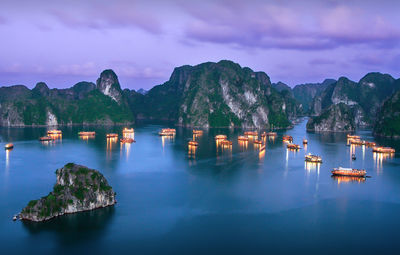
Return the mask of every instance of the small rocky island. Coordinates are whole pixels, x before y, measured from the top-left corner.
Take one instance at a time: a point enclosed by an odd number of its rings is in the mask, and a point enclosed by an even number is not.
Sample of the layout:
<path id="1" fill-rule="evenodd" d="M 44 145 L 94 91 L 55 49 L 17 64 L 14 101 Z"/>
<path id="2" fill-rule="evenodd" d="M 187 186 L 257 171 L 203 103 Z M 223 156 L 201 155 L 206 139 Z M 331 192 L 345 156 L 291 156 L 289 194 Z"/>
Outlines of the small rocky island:
<path id="1" fill-rule="evenodd" d="M 116 202 L 115 196 L 116 194 L 103 175 L 97 171 L 78 164 L 68 163 L 63 168 L 56 170 L 57 180 L 52 191 L 48 195 L 37 200 L 31 200 L 19 215 L 21 220 L 40 221 L 45 221 L 58 216 L 66 214 L 96 209 L 114 205 Z"/>

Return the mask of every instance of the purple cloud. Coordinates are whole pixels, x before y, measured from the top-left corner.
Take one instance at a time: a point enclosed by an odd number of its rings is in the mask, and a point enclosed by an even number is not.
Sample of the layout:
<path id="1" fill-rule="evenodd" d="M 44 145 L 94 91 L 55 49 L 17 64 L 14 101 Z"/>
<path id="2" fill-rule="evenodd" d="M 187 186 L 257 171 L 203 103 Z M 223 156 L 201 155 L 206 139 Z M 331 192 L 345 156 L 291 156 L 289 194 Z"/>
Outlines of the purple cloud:
<path id="1" fill-rule="evenodd" d="M 83 4 L 77 8 L 66 9 L 54 8 L 49 11 L 49 13 L 58 19 L 63 24 L 72 28 L 89 28 L 96 29 L 126 27 L 130 27 L 139 28 L 143 30 L 154 34 L 158 34 L 162 32 L 162 26 L 160 21 L 150 12 L 138 5 L 133 1 L 116 1 L 111 4 L 108 2 L 99 1 L 94 4 L 90 5 Z"/>

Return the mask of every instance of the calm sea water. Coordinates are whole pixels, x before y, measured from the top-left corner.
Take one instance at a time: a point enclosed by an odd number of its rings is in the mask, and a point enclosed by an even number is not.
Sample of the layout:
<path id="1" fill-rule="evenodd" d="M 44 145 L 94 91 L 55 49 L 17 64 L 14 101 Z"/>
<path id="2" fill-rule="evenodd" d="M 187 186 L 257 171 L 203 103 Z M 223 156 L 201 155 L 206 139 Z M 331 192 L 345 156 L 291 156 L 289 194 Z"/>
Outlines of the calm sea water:
<path id="1" fill-rule="evenodd" d="M 3 148 L 6 142 L 14 142 L 15 149 L 9 152 L 0 150 L 0 247 L 2 254 L 15 254 L 84 253 L 93 254 L 120 253 L 145 254 L 279 254 L 355 254 L 398 253 L 400 233 L 400 160 L 398 154 L 385 158 L 373 154 L 370 148 L 346 146 L 346 134 L 322 134 L 306 133 L 304 121 L 290 130 L 278 132 L 277 140 L 268 140 L 265 153 L 260 153 L 251 141 L 247 145 L 239 145 L 237 140 L 240 130 L 212 129 L 197 138 L 199 146 L 194 154 L 188 152 L 187 141 L 192 138 L 191 129 L 178 129 L 174 139 L 163 139 L 156 133 L 165 126 L 158 125 L 135 126 L 135 144 L 122 146 L 118 143 L 106 143 L 105 134 L 112 131 L 121 133 L 121 127 L 103 128 L 93 128 L 97 133 L 95 139 L 80 140 L 76 134 L 83 128 L 73 127 L 61 128 L 63 132 L 62 140 L 48 144 L 39 143 L 37 138 L 45 134 L 46 128 L 0 128 L 0 144 Z M 18 212 L 31 200 L 48 194 L 55 182 L 55 170 L 69 162 L 75 162 L 101 171 L 117 193 L 118 203 L 113 207 L 77 214 L 65 216 L 43 223 L 12 222 L 11 217 Z M 371 177 L 364 180 L 338 179 L 331 178 L 330 169 L 340 166 L 366 169 Z M 300 143 L 304 137 L 310 143 L 297 152 L 288 151 L 281 139 L 283 134 L 293 135 L 295 143 Z M 233 143 L 232 150 L 216 149 L 215 134 L 226 134 Z M 323 156 L 324 163 L 319 166 L 305 164 L 304 155 L 309 152 Z M 375 141 L 380 144 L 393 147 L 400 151 L 400 141 L 380 139 Z M 374 141 L 370 131 L 359 131 L 359 135 L 368 140 Z M 354 150 L 358 160 L 351 161 L 351 154 Z"/>

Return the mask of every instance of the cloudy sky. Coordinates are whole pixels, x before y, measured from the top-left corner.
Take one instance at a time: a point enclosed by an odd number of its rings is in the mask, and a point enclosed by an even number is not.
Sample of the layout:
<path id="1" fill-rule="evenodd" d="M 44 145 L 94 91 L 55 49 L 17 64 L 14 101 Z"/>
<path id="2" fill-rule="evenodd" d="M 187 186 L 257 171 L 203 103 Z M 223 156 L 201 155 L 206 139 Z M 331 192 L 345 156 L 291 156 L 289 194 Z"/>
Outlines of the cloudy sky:
<path id="1" fill-rule="evenodd" d="M 375 71 L 389 73 L 396 78 L 400 78 L 400 1 L 384 1 L 355 0 L 339 1 L 301 1 L 277 0 L 273 1 L 205 0 L 140 1 L 114 0 L 37 0 L 33 1 L 15 0 L 0 0 L 0 86 L 22 84 L 32 87 L 39 81 L 44 81 L 51 87 L 68 87 L 82 80 L 95 81 L 103 69 L 111 68 L 116 71 L 124 88 L 150 88 L 167 80 L 174 67 L 187 64 L 194 65 L 204 62 L 229 59 L 258 71 L 265 71 L 273 82 L 282 81 L 292 86 L 301 83 L 321 81 L 325 78 L 335 78 L 346 76 L 357 81 L 368 72 Z"/>

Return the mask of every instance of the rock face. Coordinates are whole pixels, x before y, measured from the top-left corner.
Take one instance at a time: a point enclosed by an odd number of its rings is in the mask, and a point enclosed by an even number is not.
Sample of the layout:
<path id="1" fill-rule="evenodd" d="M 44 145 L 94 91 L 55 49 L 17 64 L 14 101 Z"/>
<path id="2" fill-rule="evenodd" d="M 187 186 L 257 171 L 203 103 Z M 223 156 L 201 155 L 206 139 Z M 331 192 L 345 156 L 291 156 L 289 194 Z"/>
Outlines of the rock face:
<path id="1" fill-rule="evenodd" d="M 320 116 L 312 118 L 308 121 L 307 126 L 307 131 L 315 131 L 319 132 L 321 131 L 340 132 L 351 131 L 355 130 L 356 126 L 354 115 L 352 108 L 347 105 L 342 103 L 332 105 L 325 110 L 323 112 Z"/>
<path id="2" fill-rule="evenodd" d="M 110 97 L 115 101 L 119 103 L 121 103 L 122 97 L 122 92 L 118 79 L 117 75 L 115 74 L 113 70 L 107 69 L 109 70 L 104 70 L 101 74 L 96 83 L 97 85 L 97 89 L 103 93 L 105 95 Z"/>
<path id="3" fill-rule="evenodd" d="M 209 62 L 194 66 L 183 66 L 175 69 L 169 81 L 150 90 L 145 96 L 146 108 L 143 115 L 150 119 L 162 119 L 174 121 L 183 126 L 216 127 L 271 128 L 269 127 L 282 128 L 289 127 L 290 123 L 286 109 L 285 99 L 277 90 L 272 87 L 269 77 L 264 72 L 255 72 L 248 68 L 243 68 L 239 65 L 230 61 L 221 61 L 217 63 Z"/>
<path id="4" fill-rule="evenodd" d="M 374 134 L 376 135 L 388 137 L 400 137 L 400 91 L 398 91 L 388 99 L 383 105 L 378 114 L 377 120 L 374 126 Z"/>
<path id="5" fill-rule="evenodd" d="M 314 98 L 319 95 L 330 85 L 336 82 L 336 80 L 332 79 L 326 79 L 321 83 L 310 83 L 297 85 L 292 89 L 294 97 L 302 106 L 304 112 L 308 114 L 309 114 L 311 109 L 312 103 Z"/>
<path id="6" fill-rule="evenodd" d="M 63 168 L 56 170 L 57 180 L 52 191 L 48 195 L 37 200 L 30 201 L 20 214 L 20 218 L 23 220 L 38 221 L 44 221 L 59 216 L 70 213 L 74 213 L 84 211 L 110 206 L 116 204 L 115 193 L 102 174 L 95 170 L 79 165 L 68 163 Z"/>
<path id="7" fill-rule="evenodd" d="M 119 83 L 115 74 L 109 70 L 105 70 L 98 80 L 98 90 L 95 84 L 88 82 L 81 82 L 68 89 L 49 89 L 45 83 L 40 82 L 31 90 L 22 85 L 0 88 L 0 126 L 45 126 L 81 124 L 107 124 L 105 125 L 132 123 L 134 119 L 127 101 L 120 91 Z"/>

